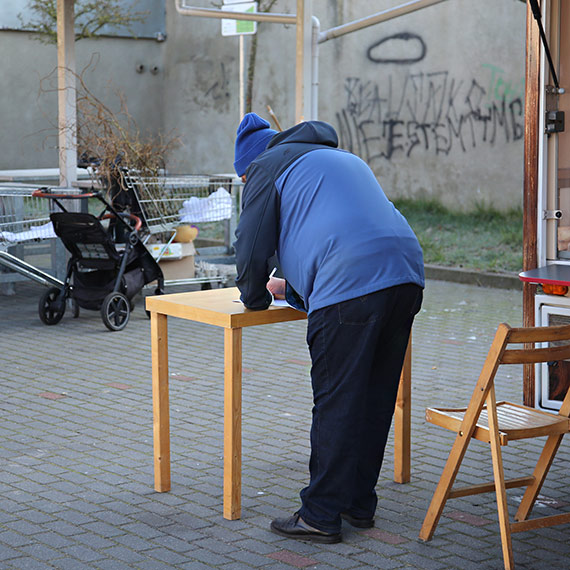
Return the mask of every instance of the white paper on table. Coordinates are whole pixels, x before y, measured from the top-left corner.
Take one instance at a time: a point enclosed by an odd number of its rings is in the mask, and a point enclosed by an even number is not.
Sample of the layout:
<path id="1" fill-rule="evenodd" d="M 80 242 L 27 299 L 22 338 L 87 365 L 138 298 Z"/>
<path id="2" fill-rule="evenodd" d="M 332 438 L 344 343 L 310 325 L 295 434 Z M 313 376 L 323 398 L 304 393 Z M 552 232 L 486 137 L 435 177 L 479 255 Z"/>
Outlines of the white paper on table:
<path id="1" fill-rule="evenodd" d="M 285 307 L 295 308 L 286 301 L 287 300 L 274 299 L 271 304 L 272 305 L 274 306 Z M 242 303 L 241 299 L 234 299 L 234 302 Z"/>

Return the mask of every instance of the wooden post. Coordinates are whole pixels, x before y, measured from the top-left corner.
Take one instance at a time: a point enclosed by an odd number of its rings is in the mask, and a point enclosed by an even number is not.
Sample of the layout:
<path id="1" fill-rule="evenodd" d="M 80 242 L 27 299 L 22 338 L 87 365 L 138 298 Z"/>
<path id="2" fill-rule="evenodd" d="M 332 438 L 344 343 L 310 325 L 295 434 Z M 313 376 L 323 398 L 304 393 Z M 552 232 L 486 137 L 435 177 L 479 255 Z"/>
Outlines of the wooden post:
<path id="1" fill-rule="evenodd" d="M 242 328 L 224 328 L 224 335 L 224 471 L 223 475 L 224 483 L 223 517 L 229 520 L 239 519 L 241 515 L 241 424 L 242 358 Z"/>
<path id="2" fill-rule="evenodd" d="M 406 483 L 410 481 L 411 475 L 411 371 L 412 349 L 412 338 L 410 332 L 410 337 L 403 365 L 397 397 L 394 415 L 394 481 L 398 483 Z"/>
<path id="3" fill-rule="evenodd" d="M 167 315 L 151 312 L 151 338 L 152 372 L 153 412 L 154 455 L 155 490 L 159 492 L 169 491 L 171 487 L 170 471 L 169 394 L 167 329 Z"/>
<path id="4" fill-rule="evenodd" d="M 526 68 L 525 91 L 525 126 L 524 149 L 523 242 L 523 270 L 527 271 L 537 267 L 537 237 L 538 163 L 539 122 L 540 68 L 540 37 L 529 3 L 527 9 Z M 523 326 L 535 326 L 535 308 L 534 303 L 536 291 L 536 286 L 529 283 L 523 283 Z M 523 400 L 525 405 L 535 406 L 535 371 L 533 365 L 525 365 L 523 375 Z"/>
<path id="5" fill-rule="evenodd" d="M 75 73 L 76 68 L 75 53 L 74 8 L 75 0 L 57 0 L 57 46 L 58 68 L 58 131 L 60 180 L 59 181 L 61 187 L 70 187 L 77 179 L 76 106 L 76 96 Z"/>

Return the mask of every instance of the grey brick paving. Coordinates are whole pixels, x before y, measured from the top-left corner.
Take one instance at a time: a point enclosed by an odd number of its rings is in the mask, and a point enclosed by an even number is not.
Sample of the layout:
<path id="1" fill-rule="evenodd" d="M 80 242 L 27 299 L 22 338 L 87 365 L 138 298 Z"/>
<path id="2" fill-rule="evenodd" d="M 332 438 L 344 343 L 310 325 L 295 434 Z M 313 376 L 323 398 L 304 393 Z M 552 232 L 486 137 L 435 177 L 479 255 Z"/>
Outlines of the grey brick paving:
<path id="1" fill-rule="evenodd" d="M 0 570 L 46 569 L 77 570 L 165 569 L 204 570 L 211 568 L 281 570 L 296 568 L 355 570 L 376 568 L 438 570 L 502 569 L 502 560 L 494 500 L 486 495 L 452 501 L 445 510 L 433 540 L 426 544 L 418 539 L 419 530 L 453 436 L 426 424 L 423 416 L 426 405 L 465 403 L 499 321 L 519 325 L 521 321 L 521 292 L 428 281 L 424 305 L 414 327 L 412 481 L 407 486 L 392 483 L 391 442 L 378 486 L 379 503 L 373 532 L 344 527 L 342 543 L 334 545 L 301 544 L 269 533 L 269 520 L 298 509 L 298 491 L 306 484 L 311 403 L 308 350 L 305 345 L 306 323 L 283 323 L 243 331 L 243 513 L 239 522 L 222 519 L 223 417 L 223 334 L 214 327 L 169 319 L 169 336 L 172 451 L 172 492 L 160 495 L 153 490 L 152 410 L 150 372 L 150 327 L 139 302 L 125 331 L 108 333 L 97 312 L 82 311 L 77 320 L 66 314 L 59 325 L 47 328 L 37 317 L 37 302 L 44 288 L 31 282 L 16 285 L 16 295 L 0 297 L 0 343 L 2 347 L 0 421 Z M 569 569 L 568 526 L 517 534 L 513 538 L 517 570 Z M 569 509 L 567 463 L 554 464 L 536 512 L 553 513 Z M 474 445 L 467 456 L 459 477 L 466 482 L 478 482 L 483 468 L 490 468 L 490 458 Z M 531 464 L 539 445 L 522 443 L 513 457 L 505 450 L 506 473 Z M 504 397 L 521 401 L 521 383 L 518 369 L 498 378 Z M 509 490 L 509 509 L 514 513 L 521 490 Z M 560 450 L 561 461 L 570 459 L 568 440 Z"/>

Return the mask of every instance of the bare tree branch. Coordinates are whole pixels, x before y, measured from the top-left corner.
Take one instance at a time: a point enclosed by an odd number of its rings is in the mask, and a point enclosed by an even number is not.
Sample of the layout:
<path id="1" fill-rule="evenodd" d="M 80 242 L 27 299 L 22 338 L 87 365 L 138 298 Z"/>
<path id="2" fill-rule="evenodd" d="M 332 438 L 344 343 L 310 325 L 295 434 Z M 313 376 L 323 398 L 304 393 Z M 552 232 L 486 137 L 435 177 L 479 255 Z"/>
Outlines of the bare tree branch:
<path id="1" fill-rule="evenodd" d="M 92 37 L 98 33 L 103 27 L 108 26 L 126 28 L 130 34 L 133 35 L 132 24 L 144 22 L 149 13 L 148 11 L 137 11 L 133 9 L 133 5 L 127 6 L 123 5 L 120 0 L 75 0 L 76 40 Z M 36 34 L 36 38 L 43 43 L 50 44 L 57 44 L 57 0 L 29 0 L 27 7 L 34 14 L 31 20 L 25 21 L 21 13 L 17 15 L 24 28 Z"/>

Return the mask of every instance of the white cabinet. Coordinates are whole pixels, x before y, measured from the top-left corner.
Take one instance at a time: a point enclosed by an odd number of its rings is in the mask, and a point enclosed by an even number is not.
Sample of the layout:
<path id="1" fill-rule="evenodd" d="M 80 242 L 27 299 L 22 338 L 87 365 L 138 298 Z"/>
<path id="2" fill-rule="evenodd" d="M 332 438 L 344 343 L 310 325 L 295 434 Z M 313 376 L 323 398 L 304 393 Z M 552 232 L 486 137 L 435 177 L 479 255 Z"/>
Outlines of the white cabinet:
<path id="1" fill-rule="evenodd" d="M 564 394 L 570 383 L 570 361 L 560 361 L 553 363 L 544 363 L 536 366 L 536 385 L 535 400 L 537 407 L 551 411 L 559 411 Z M 547 295 L 536 295 L 536 326 L 570 325 L 570 298 Z"/>

